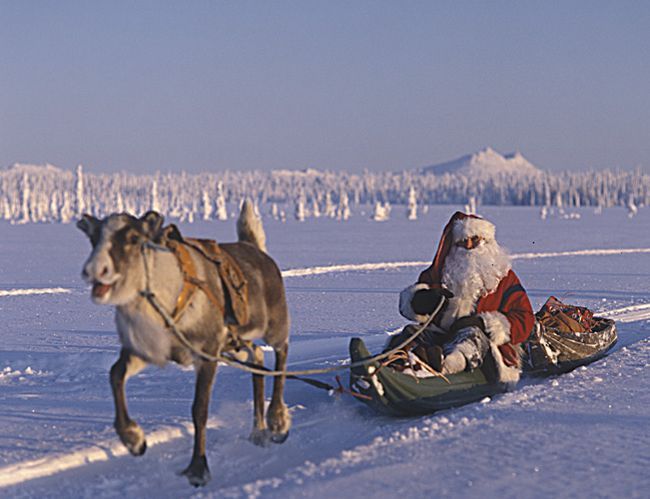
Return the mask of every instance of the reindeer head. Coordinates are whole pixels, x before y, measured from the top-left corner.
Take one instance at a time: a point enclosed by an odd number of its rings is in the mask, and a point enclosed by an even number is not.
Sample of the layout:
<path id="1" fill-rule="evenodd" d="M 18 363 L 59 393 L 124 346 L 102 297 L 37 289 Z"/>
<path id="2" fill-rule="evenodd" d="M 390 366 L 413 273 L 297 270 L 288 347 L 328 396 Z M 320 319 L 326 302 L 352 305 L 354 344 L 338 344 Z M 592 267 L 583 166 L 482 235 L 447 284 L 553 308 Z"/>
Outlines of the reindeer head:
<path id="1" fill-rule="evenodd" d="M 145 286 L 145 272 L 141 246 L 148 241 L 155 241 L 159 236 L 164 218 L 158 213 L 151 211 L 139 218 L 124 213 L 110 215 L 103 219 L 98 219 L 90 215 L 85 215 L 77 223 L 77 227 L 87 235 L 92 245 L 93 249 L 82 270 L 82 278 L 92 285 L 91 299 L 98 304 L 123 305 L 132 301 Z"/>

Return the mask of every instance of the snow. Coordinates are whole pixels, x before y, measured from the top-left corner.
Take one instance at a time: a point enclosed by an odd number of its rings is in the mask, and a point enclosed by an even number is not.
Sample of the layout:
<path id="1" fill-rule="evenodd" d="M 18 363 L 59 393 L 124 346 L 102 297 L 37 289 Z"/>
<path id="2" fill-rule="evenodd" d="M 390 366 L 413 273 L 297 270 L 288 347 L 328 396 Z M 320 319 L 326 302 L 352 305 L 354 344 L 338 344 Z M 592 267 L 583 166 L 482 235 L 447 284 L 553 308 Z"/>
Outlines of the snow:
<path id="1" fill-rule="evenodd" d="M 72 290 L 64 288 L 58 287 L 56 288 L 51 288 L 29 289 L 18 289 L 0 290 L 0 297 L 9 296 L 19 296 L 34 295 L 53 294 L 70 293 Z"/>
<path id="2" fill-rule="evenodd" d="M 624 207 L 609 209 L 596 216 L 590 208 L 577 208 L 580 220 L 555 217 L 540 220 L 538 208 L 481 206 L 481 213 L 496 223 L 498 239 L 515 254 L 514 266 L 537 309 L 551 293 L 568 302 L 586 306 L 617 320 L 620 342 L 610 356 L 589 366 L 560 377 L 522 380 L 516 391 L 430 416 L 399 419 L 378 415 L 350 396 L 333 396 L 293 380 L 287 383 L 286 396 L 294 423 L 287 443 L 260 449 L 246 441 L 252 424 L 252 393 L 249 375 L 221 366 L 213 393 L 208 434 L 208 456 L 213 479 L 205 489 L 193 489 L 176 473 L 188 464 L 192 447 L 190 411 L 194 378 L 192 371 L 171 366 L 162 369 L 151 367 L 129 381 L 127 392 L 131 413 L 147 433 L 149 448 L 142 458 L 129 456 L 114 433 L 108 370 L 120 351 L 110 309 L 93 305 L 79 274 L 90 247 L 83 234 L 70 224 L 0 224 L 0 310 L 2 314 L 0 360 L 0 496 L 15 497 L 391 497 L 408 494 L 447 497 L 647 496 L 650 434 L 650 293 L 648 289 L 650 238 L 650 210 L 642 208 L 630 219 Z M 430 261 L 444 223 L 459 206 L 435 206 L 408 222 L 405 207 L 393 207 L 403 212 L 378 225 L 366 217 L 352 216 L 345 224 L 325 216 L 302 223 L 264 218 L 269 250 L 284 270 L 292 323 L 289 369 L 342 365 L 347 358 L 347 344 L 352 336 L 361 336 L 373 352 L 405 323 L 397 312 L 397 296 Z M 232 241 L 235 222 L 199 221 L 179 225 L 185 234 Z"/>

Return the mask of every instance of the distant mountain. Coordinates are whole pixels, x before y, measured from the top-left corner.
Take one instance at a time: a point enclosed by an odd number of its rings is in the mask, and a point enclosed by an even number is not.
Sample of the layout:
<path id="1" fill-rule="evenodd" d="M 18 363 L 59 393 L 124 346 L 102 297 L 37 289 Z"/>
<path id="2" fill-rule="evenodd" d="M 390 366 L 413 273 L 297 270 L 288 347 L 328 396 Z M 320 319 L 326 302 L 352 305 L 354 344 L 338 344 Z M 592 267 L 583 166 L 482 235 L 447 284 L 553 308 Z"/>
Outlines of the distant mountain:
<path id="1" fill-rule="evenodd" d="M 280 176 L 297 177 L 311 177 L 322 176 L 325 172 L 311 168 L 299 170 L 282 169 L 272 170 L 272 174 Z"/>
<path id="2" fill-rule="evenodd" d="M 46 173 L 53 174 L 61 174 L 65 171 L 57 167 L 48 163 L 44 165 L 37 165 L 33 164 L 21 163 L 16 162 L 10 166 L 4 169 L 6 171 L 16 173 L 22 173 L 35 174 L 37 175 Z"/>
<path id="3" fill-rule="evenodd" d="M 424 173 L 441 174 L 460 174 L 468 176 L 492 176 L 500 174 L 533 175 L 537 175 L 543 172 L 531 163 L 519 152 L 503 155 L 489 147 L 476 153 L 463 156 L 457 159 L 435 165 L 425 167 L 420 170 Z"/>

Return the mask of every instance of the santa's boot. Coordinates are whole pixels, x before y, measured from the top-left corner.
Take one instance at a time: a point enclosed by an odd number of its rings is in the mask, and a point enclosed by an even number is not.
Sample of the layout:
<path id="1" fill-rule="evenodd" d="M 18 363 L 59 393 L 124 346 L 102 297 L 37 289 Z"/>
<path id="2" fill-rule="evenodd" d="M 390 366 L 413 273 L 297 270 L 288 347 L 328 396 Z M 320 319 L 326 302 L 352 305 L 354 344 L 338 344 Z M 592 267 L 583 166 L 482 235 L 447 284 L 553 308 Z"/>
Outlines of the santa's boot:
<path id="1" fill-rule="evenodd" d="M 442 367 L 444 358 L 443 351 L 441 347 L 437 345 L 427 346 L 426 349 L 427 362 L 434 370 L 438 372 L 442 372 Z"/>
<path id="2" fill-rule="evenodd" d="M 445 356 L 442 362 L 442 368 L 441 372 L 446 375 L 458 373 L 464 371 L 467 365 L 466 357 L 459 351 L 454 351 L 449 354 Z"/>

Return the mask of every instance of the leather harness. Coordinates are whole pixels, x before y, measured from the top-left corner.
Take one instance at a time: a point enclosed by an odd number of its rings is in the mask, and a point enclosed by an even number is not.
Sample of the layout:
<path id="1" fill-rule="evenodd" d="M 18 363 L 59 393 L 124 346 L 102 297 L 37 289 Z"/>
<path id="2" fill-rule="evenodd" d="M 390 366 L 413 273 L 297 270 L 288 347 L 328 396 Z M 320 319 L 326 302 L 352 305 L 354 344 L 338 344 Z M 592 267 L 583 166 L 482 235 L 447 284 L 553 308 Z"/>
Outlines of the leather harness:
<path id="1" fill-rule="evenodd" d="M 221 250 L 215 241 L 187 239 L 180 241 L 168 239 L 164 243 L 174 254 L 179 264 L 183 278 L 183 286 L 177 300 L 172 316 L 173 321 L 177 321 L 181 318 L 197 289 L 201 290 L 226 320 L 241 325 L 248 323 L 248 307 L 247 282 L 241 270 L 234 259 Z M 220 298 L 214 293 L 208 283 L 198 278 L 195 264 L 188 248 L 191 248 L 216 265 L 218 273 L 223 285 L 223 293 Z"/>

